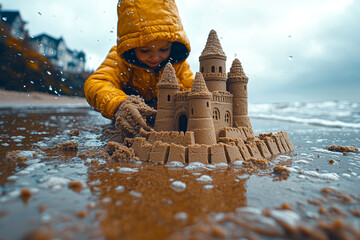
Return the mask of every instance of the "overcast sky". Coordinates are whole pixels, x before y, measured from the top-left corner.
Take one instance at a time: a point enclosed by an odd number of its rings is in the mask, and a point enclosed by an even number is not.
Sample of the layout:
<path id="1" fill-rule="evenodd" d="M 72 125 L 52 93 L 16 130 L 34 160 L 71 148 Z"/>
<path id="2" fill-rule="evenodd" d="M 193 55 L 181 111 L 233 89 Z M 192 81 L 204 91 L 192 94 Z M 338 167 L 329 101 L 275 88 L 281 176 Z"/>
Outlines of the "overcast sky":
<path id="1" fill-rule="evenodd" d="M 239 58 L 249 79 L 249 103 L 297 101 L 340 100 L 360 100 L 360 1 L 350 0 L 236 0 L 177 0 L 178 8 L 186 31 L 190 40 L 192 51 L 188 60 L 194 73 L 199 69 L 198 58 L 205 45 L 208 34 L 211 29 L 216 30 L 227 58 L 227 71 L 235 57 Z M 104 59 L 110 49 L 116 42 L 116 29 L 117 17 L 116 12 L 117 0 L 108 0 L 104 1 L 92 0 L 0 0 L 3 10 L 19 10 L 23 19 L 28 21 L 27 28 L 32 36 L 45 32 L 57 38 L 62 36 L 70 49 L 83 50 L 87 56 L 87 69 L 96 69 Z"/>

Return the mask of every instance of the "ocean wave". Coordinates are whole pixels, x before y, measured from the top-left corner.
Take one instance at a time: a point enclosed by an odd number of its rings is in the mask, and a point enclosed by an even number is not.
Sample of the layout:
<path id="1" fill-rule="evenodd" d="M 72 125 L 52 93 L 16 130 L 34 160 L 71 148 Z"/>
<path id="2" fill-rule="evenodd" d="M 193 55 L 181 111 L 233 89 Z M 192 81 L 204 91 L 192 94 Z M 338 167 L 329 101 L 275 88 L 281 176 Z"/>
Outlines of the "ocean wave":
<path id="1" fill-rule="evenodd" d="M 252 118 L 265 119 L 283 121 L 300 123 L 312 125 L 329 127 L 340 128 L 351 128 L 360 129 L 360 123 L 352 123 L 344 122 L 336 120 L 333 121 L 329 120 L 313 118 L 302 118 L 290 116 L 283 116 L 272 114 L 252 114 L 250 117 Z"/>

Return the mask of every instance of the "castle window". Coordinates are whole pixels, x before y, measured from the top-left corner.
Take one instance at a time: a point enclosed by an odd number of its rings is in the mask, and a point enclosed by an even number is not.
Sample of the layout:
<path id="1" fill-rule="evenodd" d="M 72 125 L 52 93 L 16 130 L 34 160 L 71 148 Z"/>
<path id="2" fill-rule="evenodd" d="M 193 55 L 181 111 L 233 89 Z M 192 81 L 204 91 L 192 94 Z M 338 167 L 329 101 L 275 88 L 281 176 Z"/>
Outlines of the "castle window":
<path id="1" fill-rule="evenodd" d="M 170 95 L 167 96 L 167 101 L 170 101 L 171 99 Z"/>
<path id="2" fill-rule="evenodd" d="M 194 115 L 194 111 L 195 110 L 191 109 L 191 114 Z"/>
<path id="3" fill-rule="evenodd" d="M 214 110 L 213 108 L 213 119 L 215 120 L 219 120 L 220 119 L 220 115 L 219 110 L 215 108 Z"/>
<path id="4" fill-rule="evenodd" d="M 219 69 L 219 73 L 222 73 L 222 67 L 220 65 Z"/>
<path id="5" fill-rule="evenodd" d="M 213 65 L 211 68 L 211 72 L 214 73 L 215 73 L 215 67 Z"/>
<path id="6" fill-rule="evenodd" d="M 201 67 L 201 71 L 203 74 L 204 71 L 204 67 Z"/>
<path id="7" fill-rule="evenodd" d="M 229 123 L 230 125 L 230 112 L 227 111 L 225 114 L 225 119 L 224 119 L 226 123 Z"/>
<path id="8" fill-rule="evenodd" d="M 244 90 L 247 90 L 247 86 L 245 84 L 244 86 Z"/>
<path id="9" fill-rule="evenodd" d="M 208 101 L 206 105 L 207 105 L 208 108 L 209 106 L 209 102 Z"/>

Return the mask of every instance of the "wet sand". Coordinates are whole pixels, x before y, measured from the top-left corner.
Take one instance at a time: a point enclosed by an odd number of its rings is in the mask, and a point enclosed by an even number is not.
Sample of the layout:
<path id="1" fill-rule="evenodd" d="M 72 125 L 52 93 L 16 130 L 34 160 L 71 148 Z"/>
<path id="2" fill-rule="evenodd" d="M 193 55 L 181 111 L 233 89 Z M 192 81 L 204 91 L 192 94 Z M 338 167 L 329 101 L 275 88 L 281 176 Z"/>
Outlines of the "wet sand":
<path id="1" fill-rule="evenodd" d="M 164 166 L 130 160 L 126 162 L 111 162 L 103 151 L 106 141 L 101 139 L 103 126 L 111 123 L 86 106 L 82 107 L 5 107 L 0 108 L 2 130 L 0 144 L 0 239 L 50 239 L 54 238 L 69 239 L 237 239 L 241 238 L 256 239 L 304 239 L 355 239 L 359 237 L 360 221 L 359 217 L 360 195 L 360 155 L 356 153 L 343 154 L 327 150 L 325 146 L 338 145 L 350 146 L 359 142 L 359 130 L 330 128 L 274 121 L 251 119 L 255 133 L 272 132 L 287 130 L 296 149 L 291 155 L 281 155 L 271 160 L 269 166 L 254 166 L 239 164 L 230 166 L 224 165 L 217 166 L 196 164 L 185 166 L 175 163 Z M 62 151 L 54 147 L 67 142 L 77 143 L 74 151 Z M 275 173 L 274 169 L 279 166 L 290 170 L 283 174 Z"/>
<path id="2" fill-rule="evenodd" d="M 13 106 L 41 106 L 64 105 L 74 105 L 78 106 L 81 105 L 86 106 L 86 102 L 85 98 L 77 97 L 62 96 L 52 95 L 46 93 L 34 92 L 26 92 L 8 91 L 0 89 L 0 107 Z"/>

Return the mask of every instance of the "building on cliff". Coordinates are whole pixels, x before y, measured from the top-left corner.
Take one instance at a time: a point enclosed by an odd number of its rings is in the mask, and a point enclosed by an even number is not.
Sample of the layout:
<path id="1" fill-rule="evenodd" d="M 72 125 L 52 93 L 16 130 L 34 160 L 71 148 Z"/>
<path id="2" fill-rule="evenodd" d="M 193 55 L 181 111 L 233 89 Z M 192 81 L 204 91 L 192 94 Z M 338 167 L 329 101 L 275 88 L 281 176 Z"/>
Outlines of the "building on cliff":
<path id="1" fill-rule="evenodd" d="M 174 70 L 170 63 L 165 69 L 161 80 L 158 84 L 158 110 L 155 122 L 154 131 L 194 131 L 195 143 L 209 145 L 216 144 L 221 130 L 227 127 L 247 127 L 251 133 L 252 128 L 248 114 L 247 88 L 248 78 L 245 74 L 239 60 L 235 59 L 231 65 L 230 72 L 226 75 L 226 56 L 222 48 L 216 32 L 212 29 L 208 37 L 204 50 L 199 58 L 200 64 L 200 72 L 197 73 L 191 91 L 181 91 Z"/>

